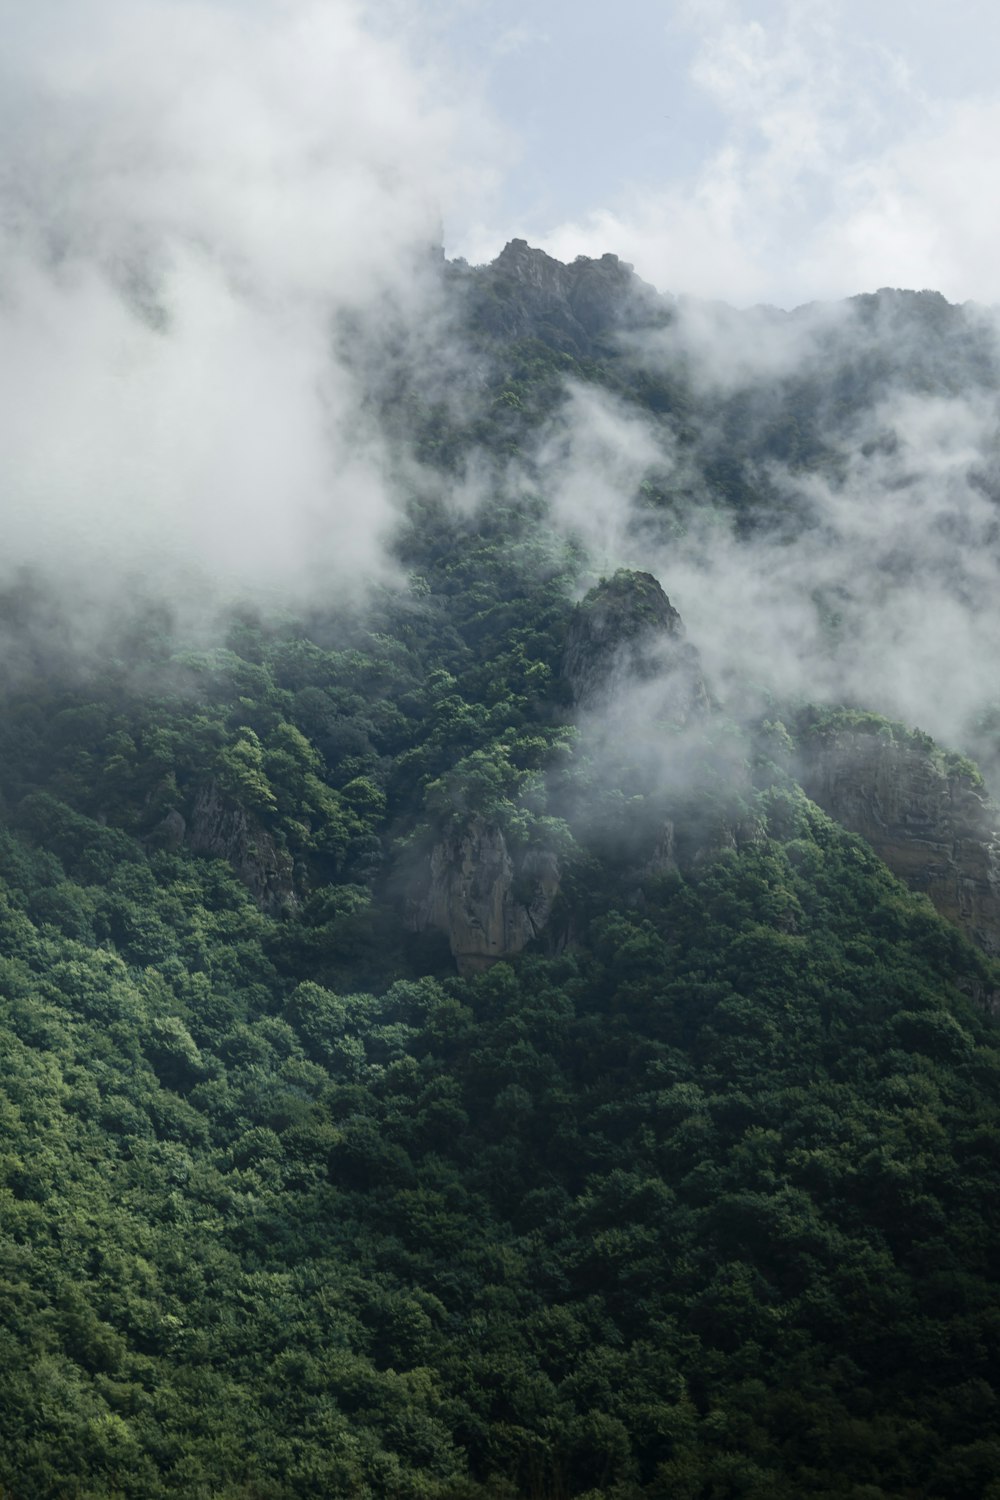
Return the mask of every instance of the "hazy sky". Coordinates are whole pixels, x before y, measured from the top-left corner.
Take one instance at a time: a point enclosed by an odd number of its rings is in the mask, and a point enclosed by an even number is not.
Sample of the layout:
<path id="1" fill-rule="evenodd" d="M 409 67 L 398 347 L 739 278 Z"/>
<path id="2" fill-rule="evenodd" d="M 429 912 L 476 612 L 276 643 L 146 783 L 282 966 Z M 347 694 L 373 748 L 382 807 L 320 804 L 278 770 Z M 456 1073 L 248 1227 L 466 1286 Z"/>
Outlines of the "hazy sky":
<path id="1" fill-rule="evenodd" d="M 391 208 L 412 223 L 418 199 L 443 220 L 448 251 L 478 262 L 492 257 L 516 234 L 565 258 L 615 250 L 662 290 L 786 306 L 889 285 L 940 289 L 951 299 L 1000 302 L 1000 80 L 996 68 L 1000 11 L 982 0 L 682 0 L 218 0 L 1 0 L 0 113 L 8 162 L 0 167 L 0 196 L 39 145 L 50 152 L 62 129 L 65 146 L 122 157 L 137 110 L 147 133 L 157 112 L 173 145 L 184 128 L 184 166 L 200 183 L 234 166 L 234 124 L 253 123 L 240 142 L 241 179 L 277 171 L 276 146 L 287 157 L 293 199 L 304 173 L 320 179 L 324 160 L 336 160 L 342 206 L 327 198 L 312 217 L 337 222 L 342 246 L 366 233 L 365 196 L 382 198 L 370 222 L 377 229 Z M 178 200 L 192 180 L 174 172 Z M 231 176 L 216 197 L 225 204 L 234 190 Z M 80 196 L 68 167 L 60 185 Z"/>
<path id="2" fill-rule="evenodd" d="M 702 0 L 530 0 L 502 4 L 469 0 L 440 8 L 438 42 L 507 132 L 507 168 L 479 221 L 470 216 L 483 205 L 456 205 L 446 221 L 450 246 L 477 261 L 491 256 L 516 233 L 564 258 L 613 249 L 662 289 L 782 305 L 890 285 L 939 288 L 953 300 L 1000 301 L 1000 83 L 995 62 L 1000 34 L 1000 11 L 981 0 Z"/>

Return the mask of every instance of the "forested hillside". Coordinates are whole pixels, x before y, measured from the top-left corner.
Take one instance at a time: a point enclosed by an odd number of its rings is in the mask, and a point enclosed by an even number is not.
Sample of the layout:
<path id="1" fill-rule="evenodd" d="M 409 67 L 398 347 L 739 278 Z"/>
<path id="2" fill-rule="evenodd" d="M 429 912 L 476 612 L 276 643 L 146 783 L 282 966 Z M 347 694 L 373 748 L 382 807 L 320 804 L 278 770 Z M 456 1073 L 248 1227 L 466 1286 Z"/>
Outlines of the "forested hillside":
<path id="1" fill-rule="evenodd" d="M 994 322 L 928 293 L 879 293 L 842 308 L 741 314 L 662 298 L 612 256 L 564 267 L 515 240 L 490 268 L 434 260 L 414 271 L 423 300 L 340 317 L 328 334 L 399 501 L 376 578 L 202 602 L 196 618 L 157 588 L 110 574 L 108 607 L 90 614 L 38 567 L 11 572 L 0 595 L 0 1028 L 0 1492 L 14 1500 L 325 1500 L 335 1496 L 440 1500 L 802 1500 L 999 1499 L 1000 913 L 995 684 L 965 649 L 975 630 L 992 640 L 987 604 L 997 549 L 994 402 L 1000 380 Z M 954 660 L 912 648 L 932 607 Z M 867 631 L 877 578 L 883 651 Z"/>

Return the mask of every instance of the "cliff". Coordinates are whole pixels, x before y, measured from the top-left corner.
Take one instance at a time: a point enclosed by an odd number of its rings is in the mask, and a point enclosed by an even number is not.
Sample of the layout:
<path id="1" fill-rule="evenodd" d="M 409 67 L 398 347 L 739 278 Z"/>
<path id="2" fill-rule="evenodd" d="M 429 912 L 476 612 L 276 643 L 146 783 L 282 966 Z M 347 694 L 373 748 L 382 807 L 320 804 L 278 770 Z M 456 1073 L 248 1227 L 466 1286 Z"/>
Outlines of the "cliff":
<path id="1" fill-rule="evenodd" d="M 657 728 L 665 722 L 676 728 L 699 724 L 712 708 L 696 651 L 685 640 L 682 622 L 657 580 L 647 573 L 622 570 L 595 586 L 575 608 L 568 630 L 561 673 L 576 711 L 589 717 L 599 736 L 604 718 L 614 704 L 620 710 L 628 694 L 628 714 L 637 720 L 635 735 L 628 735 L 630 755 L 641 733 L 659 767 L 664 753 Z M 442 837 L 408 886 L 407 925 L 414 931 L 437 929 L 447 935 L 460 972 L 466 973 L 517 953 L 547 930 L 561 878 L 559 861 L 551 850 L 533 849 L 515 858 L 498 824 L 474 815 L 457 831 Z M 694 831 L 688 818 L 680 828 L 666 814 L 639 832 L 627 827 L 603 828 L 596 835 L 606 855 L 614 848 L 640 888 L 645 878 L 699 862 L 737 844 L 744 833 L 718 817 Z"/>
<path id="2" fill-rule="evenodd" d="M 515 861 L 500 827 L 477 816 L 470 818 L 463 830 L 445 837 L 434 846 L 418 893 L 410 902 L 406 923 L 412 931 L 439 930 L 447 935 L 460 974 L 481 970 L 499 959 L 517 954 L 546 927 L 560 883 L 559 866 L 553 854 L 532 849 Z"/>
<path id="3" fill-rule="evenodd" d="M 169 812 L 159 830 L 163 842 L 177 846 L 183 841 L 192 852 L 227 861 L 262 910 L 272 913 L 295 903 L 292 858 L 278 846 L 273 837 L 241 804 L 225 795 L 214 780 L 198 789 L 188 821 L 176 809 Z"/>
<path id="4" fill-rule="evenodd" d="M 512 239 L 492 264 L 471 274 L 471 296 L 475 322 L 498 338 L 534 338 L 576 356 L 591 356 L 619 331 L 661 325 L 671 319 L 671 301 L 635 275 L 632 266 L 610 253 L 597 258 L 581 257 L 566 265 L 521 239 Z"/>
<path id="5" fill-rule="evenodd" d="M 991 956 L 1000 956 L 1000 811 L 989 800 L 973 766 L 957 757 L 945 755 L 929 738 L 870 716 L 842 714 L 831 719 L 807 718 L 799 736 L 801 785 L 810 797 L 848 829 L 863 836 L 894 873 L 915 890 L 926 893 L 938 911 Z"/>

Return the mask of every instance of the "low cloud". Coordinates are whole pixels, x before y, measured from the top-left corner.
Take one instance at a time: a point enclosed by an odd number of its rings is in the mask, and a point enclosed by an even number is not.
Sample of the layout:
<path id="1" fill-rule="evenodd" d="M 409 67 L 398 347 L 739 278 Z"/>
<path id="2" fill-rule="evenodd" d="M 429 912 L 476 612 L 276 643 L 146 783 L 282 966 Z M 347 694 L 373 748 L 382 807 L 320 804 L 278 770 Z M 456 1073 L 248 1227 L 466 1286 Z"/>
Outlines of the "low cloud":
<path id="1" fill-rule="evenodd" d="M 0 0 L 8 32 L 0 86 L 6 155 L 0 179 L 0 378 L 7 526 L 0 587 L 33 567 L 78 601 L 77 628 L 93 632 L 109 602 L 161 596 L 190 605 L 238 596 L 279 603 L 352 598 L 393 573 L 388 545 L 406 488 L 430 482 L 380 421 L 367 366 L 402 337 L 408 359 L 427 366 L 423 397 L 475 404 L 475 380 L 460 378 L 466 349 L 452 334 L 430 255 L 450 203 L 472 204 L 487 137 L 430 64 L 420 64 L 346 0 L 232 6 L 191 0 L 42 0 L 26 15 Z M 974 722 L 997 694 L 997 439 L 993 387 L 975 374 L 997 341 L 988 314 L 965 311 L 966 345 L 938 336 L 930 302 L 903 346 L 878 306 L 752 312 L 681 299 L 668 329 L 631 341 L 630 357 L 652 371 L 681 372 L 698 404 L 694 433 L 589 386 L 574 385 L 531 456 L 507 482 L 544 493 L 558 526 L 588 547 L 596 572 L 625 564 L 655 571 L 684 618 L 714 686 L 731 700 L 763 704 L 768 693 L 854 701 L 904 717 L 953 744 L 975 743 Z M 918 213 L 904 187 L 927 129 L 937 130 L 920 183 L 946 194 L 949 140 L 970 171 L 986 170 L 976 131 L 986 104 L 929 112 L 891 57 L 872 54 L 849 87 L 867 90 L 886 67 L 912 105 L 912 134 L 891 145 L 875 112 L 846 129 L 836 116 L 848 60 L 820 5 L 777 26 L 746 25 L 723 5 L 703 46 L 699 77 L 733 119 L 733 137 L 692 195 L 642 207 L 686 253 L 667 278 L 637 252 L 635 224 L 601 223 L 599 250 L 612 245 L 663 285 L 727 284 L 729 297 L 761 296 L 781 273 L 770 268 L 784 209 L 750 229 L 756 207 L 806 189 L 823 200 L 841 174 L 850 209 L 827 244 L 820 219 L 801 277 L 844 256 L 837 274 L 864 285 L 865 214 Z M 821 453 L 805 465 L 754 451 L 751 428 L 734 464 L 757 465 L 747 484 L 796 524 L 745 535 L 710 474 L 740 399 L 743 423 L 763 425 L 790 381 L 823 386 L 831 351 L 896 360 L 863 411 L 843 412 L 828 385 L 815 410 Z M 471 455 L 452 496 L 468 510 L 496 485 L 495 457 Z M 958 206 L 934 230 L 959 242 L 964 221 Z M 986 240 L 994 211 L 985 192 L 976 236 Z"/>
<path id="2" fill-rule="evenodd" d="M 670 328 L 631 342 L 631 353 L 648 369 L 685 373 L 699 404 L 677 425 L 593 389 L 573 390 L 540 447 L 539 482 L 560 528 L 585 544 L 600 572 L 628 565 L 657 575 L 700 652 L 709 684 L 733 713 L 747 717 L 798 701 L 851 702 L 923 728 L 947 744 L 973 751 L 995 772 L 1000 758 L 982 721 L 1000 697 L 996 668 L 1000 655 L 1000 427 L 990 369 L 995 367 L 998 329 L 984 314 L 949 309 L 939 300 L 887 298 L 788 315 L 680 303 Z M 765 436 L 810 426 L 810 462 L 796 465 L 768 456 Z M 711 469 L 721 453 L 740 472 L 752 498 L 742 514 L 718 488 Z"/>
<path id="3" fill-rule="evenodd" d="M 557 526 L 583 546 L 597 571 L 612 571 L 629 552 L 632 515 L 622 498 L 633 496 L 649 473 L 673 467 L 666 433 L 658 433 L 648 418 L 598 389 L 569 384 L 564 405 L 546 431 L 535 455 L 531 480 L 545 496 Z"/>
<path id="4" fill-rule="evenodd" d="M 6 159 L 0 179 L 0 380 L 4 428 L 6 532 L 4 570 L 28 566 L 100 595 L 137 579 L 176 598 L 184 591 L 298 596 L 356 589 L 390 569 L 385 544 L 399 504 L 392 459 L 334 330 L 346 315 L 398 317 L 413 324 L 434 310 L 429 264 L 448 202 L 473 190 L 462 108 L 432 69 L 419 67 L 346 0 L 234 5 L 182 0 L 82 0 L 72 8 L 43 0 L 28 15 L 8 2 L 0 90 Z"/>

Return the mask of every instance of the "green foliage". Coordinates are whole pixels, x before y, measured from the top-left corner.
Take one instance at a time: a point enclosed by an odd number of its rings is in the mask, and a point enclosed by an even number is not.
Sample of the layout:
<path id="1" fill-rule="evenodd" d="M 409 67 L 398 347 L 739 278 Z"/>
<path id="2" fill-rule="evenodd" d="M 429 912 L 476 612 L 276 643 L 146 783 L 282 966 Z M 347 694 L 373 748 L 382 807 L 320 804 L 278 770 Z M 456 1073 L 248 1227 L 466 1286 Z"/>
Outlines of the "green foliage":
<path id="1" fill-rule="evenodd" d="M 843 709 L 764 723 L 752 742 L 723 720 L 657 745 L 684 774 L 665 792 L 638 746 L 622 745 L 618 765 L 589 759 L 570 726 L 559 667 L 582 561 L 549 534 L 536 498 L 464 522 L 423 497 L 398 548 L 410 591 L 380 597 L 358 618 L 234 618 L 224 650 L 173 652 L 167 632 L 127 670 L 13 684 L 0 717 L 0 1049 L 0 1484 L 11 1496 L 328 1500 L 328 1496 L 503 1500 L 608 1495 L 617 1499 L 987 1496 L 1000 1463 L 997 1258 L 1000 1052 L 994 1025 L 967 998 L 1000 989 L 995 968 L 805 799 L 790 778 L 794 732 L 881 734 L 937 757 L 926 737 Z M 445 943 L 403 931 L 403 857 L 473 813 L 501 826 L 513 854 L 540 846 L 562 860 L 561 954 L 537 952 L 458 978 Z M 498 452 L 562 389 L 563 370 L 597 379 L 595 364 L 535 342 L 515 348 L 490 401 Z M 284 900 L 253 899 L 246 869 L 268 848 L 288 871 Z M 651 849 L 667 821 L 701 858 L 652 874 Z M 458 440 L 442 411 L 425 422 L 426 443 L 458 461 Z M 208 802 L 226 837 L 197 826 Z M 656 400 L 677 412 L 683 392 L 661 389 Z"/>
<path id="2" fill-rule="evenodd" d="M 992 1384 L 1000 1310 L 994 1277 L 1000 1055 L 994 1031 L 955 988 L 989 976 L 987 962 L 961 943 L 939 944 L 940 920 L 799 795 L 776 790 L 763 812 L 783 833 L 664 888 L 644 912 L 608 904 L 572 955 L 499 966 L 474 979 L 400 980 L 378 995 L 278 980 L 259 950 L 268 930 L 235 885 L 178 887 L 181 862 L 137 864 L 146 908 L 171 915 L 178 957 L 145 972 L 28 918 L 0 978 L 5 1069 L 2 1088 L 3 1480 L 14 1494 L 308 1494 L 533 1495 L 981 1494 L 1000 1442 Z M 246 971 L 219 962 L 200 989 L 188 921 L 214 912 L 242 923 Z M 65 882 L 52 859 L 8 839 L 3 863 L 10 912 Z"/>
<path id="3" fill-rule="evenodd" d="M 935 768 L 948 777 L 963 780 L 976 790 L 984 787 L 983 776 L 978 766 L 968 757 L 952 751 L 943 750 L 924 732 L 887 719 L 873 712 L 854 709 L 824 707 L 820 708 L 810 707 L 799 714 L 799 730 L 804 736 L 825 739 L 844 732 L 874 736 L 891 744 L 905 746 L 925 755 Z"/>

